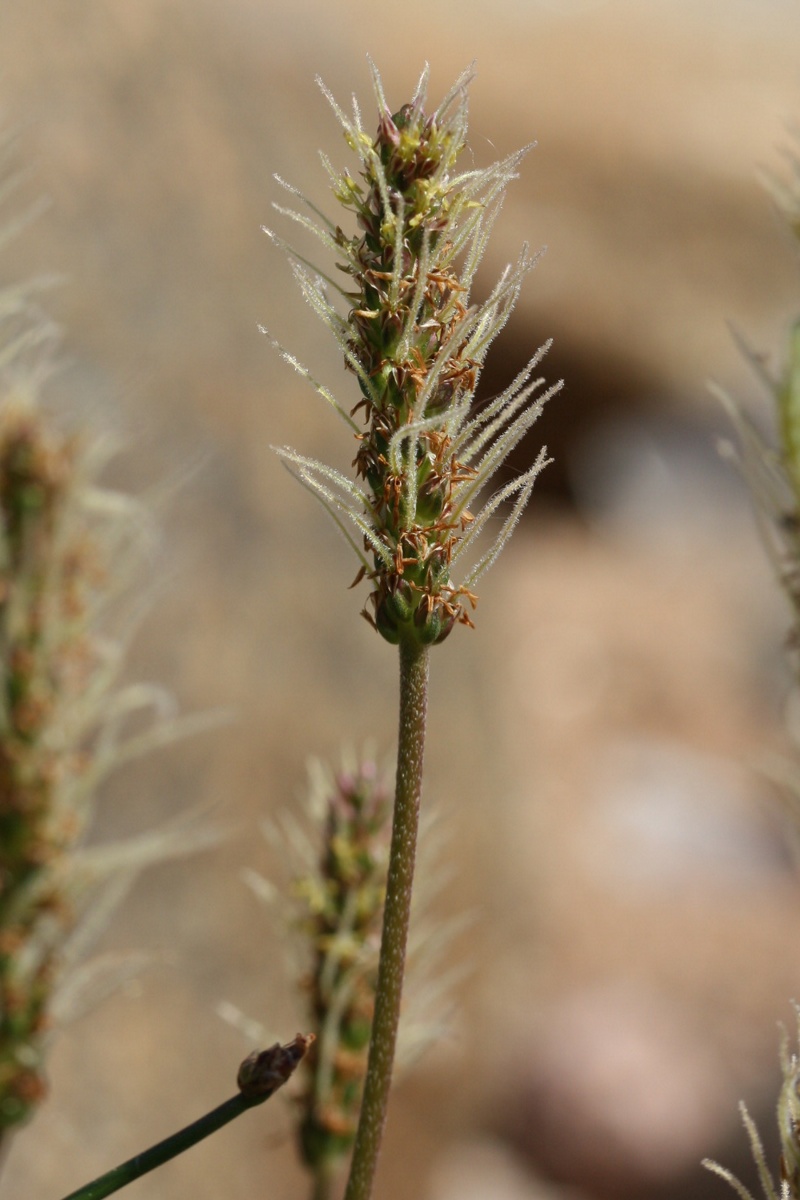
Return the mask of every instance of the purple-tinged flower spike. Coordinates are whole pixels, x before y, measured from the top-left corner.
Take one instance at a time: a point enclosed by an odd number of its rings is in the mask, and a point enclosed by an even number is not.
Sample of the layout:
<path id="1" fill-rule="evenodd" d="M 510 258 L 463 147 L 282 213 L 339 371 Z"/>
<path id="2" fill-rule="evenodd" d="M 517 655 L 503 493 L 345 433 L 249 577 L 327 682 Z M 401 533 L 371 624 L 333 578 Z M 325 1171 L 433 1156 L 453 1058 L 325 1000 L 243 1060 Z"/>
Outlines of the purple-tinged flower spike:
<path id="1" fill-rule="evenodd" d="M 392 115 L 376 68 L 370 63 L 379 113 L 377 135 L 366 134 L 355 98 L 351 119 L 320 83 L 358 160 L 358 172 L 338 171 L 322 156 L 337 201 L 356 216 L 357 232 L 347 234 L 298 191 L 279 180 L 313 215 L 275 207 L 318 237 L 349 281 L 348 289 L 322 273 L 273 232 L 265 231 L 286 251 L 304 297 L 336 338 L 349 371 L 355 376 L 361 397 L 349 411 L 288 352 L 277 348 L 339 414 L 358 440 L 354 479 L 286 447 L 277 451 L 298 479 L 321 500 L 355 552 L 372 589 L 364 614 L 388 642 L 439 643 L 457 623 L 471 625 L 475 583 L 505 546 L 529 498 L 536 477 L 547 461 L 544 448 L 533 465 L 472 512 L 479 495 L 561 385 L 541 391 L 544 380 L 533 375 L 550 343 L 543 345 L 507 389 L 477 412 L 474 407 L 475 389 L 489 346 L 509 318 L 524 277 L 535 262 L 526 245 L 483 303 L 470 303 L 470 290 L 505 193 L 527 148 L 483 169 L 457 170 L 457 160 L 466 143 L 468 69 L 433 113 L 426 111 L 427 66 L 411 100 Z M 456 582 L 455 573 L 475 550 L 477 538 L 508 500 L 510 506 L 495 538 Z M 343 317 L 331 297 L 332 291 L 348 305 Z"/>

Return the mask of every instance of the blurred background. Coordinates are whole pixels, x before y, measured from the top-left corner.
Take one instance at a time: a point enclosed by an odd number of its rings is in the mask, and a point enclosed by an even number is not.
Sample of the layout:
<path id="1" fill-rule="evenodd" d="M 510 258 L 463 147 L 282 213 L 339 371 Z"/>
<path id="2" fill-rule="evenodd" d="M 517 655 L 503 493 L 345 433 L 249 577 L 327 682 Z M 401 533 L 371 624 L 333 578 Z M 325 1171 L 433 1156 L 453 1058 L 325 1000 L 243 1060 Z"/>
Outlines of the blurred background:
<path id="1" fill-rule="evenodd" d="M 427 799 L 444 814 L 453 876 L 440 909 L 474 916 L 453 957 L 467 968 L 449 1032 L 395 1091 L 379 1185 L 382 1200 L 508 1200 L 725 1195 L 725 1186 L 698 1166 L 710 1154 L 754 1180 L 735 1102 L 769 1122 L 777 1085 L 778 1020 L 793 1026 L 792 997 L 800 997 L 800 893 L 774 799 L 758 764 L 785 749 L 787 613 L 770 576 L 741 483 L 717 447 L 731 432 L 706 383 L 712 377 L 769 421 L 769 409 L 731 339 L 730 322 L 775 364 L 800 296 L 794 249 L 757 177 L 760 166 L 780 172 L 788 124 L 800 120 L 800 8 L 791 0 L 414 0 L 399 5 L 241 0 L 7 0 L 0 8 L 0 103 L 27 167 L 26 199 L 47 196 L 50 207 L 3 256 L 3 282 L 54 271 L 65 278 L 46 303 L 64 329 L 64 368 L 50 389 L 54 404 L 127 439 L 111 482 L 138 490 L 189 473 L 170 509 L 150 616 L 137 643 L 130 674 L 167 684 L 188 711 L 224 705 L 234 724 L 165 752 L 121 776 L 105 798 L 97 838 L 140 830 L 187 805 L 214 803 L 235 834 L 221 850 L 150 872 L 104 938 L 103 949 L 144 948 L 155 961 L 139 982 L 60 1035 L 51 1060 L 51 1096 L 36 1122 L 14 1141 L 0 1196 L 52 1200 L 225 1099 L 249 1044 L 215 1012 L 227 1000 L 285 1040 L 306 1025 L 275 922 L 240 882 L 242 867 L 275 873 L 257 822 L 301 795 L 309 753 L 337 759 L 341 744 L 394 749 L 396 658 L 357 615 L 363 597 L 346 591 L 356 568 L 324 514 L 281 468 L 269 445 L 286 443 L 345 465 L 353 451 L 335 418 L 257 333 L 260 322 L 344 396 L 350 385 L 333 344 L 293 289 L 289 268 L 259 229 L 275 223 L 276 171 L 330 210 L 318 148 L 342 167 L 349 157 L 315 74 L 345 103 L 355 90 L 366 114 L 372 107 L 366 53 L 375 56 L 393 107 L 407 100 L 427 59 L 434 104 L 473 58 L 471 154 L 479 166 L 536 139 L 502 213 L 476 289 L 483 295 L 523 240 L 548 246 L 485 370 L 483 394 L 499 391 L 547 336 L 555 338 L 546 373 L 567 379 L 516 464 L 546 443 L 557 460 L 538 482 L 526 523 L 483 586 L 475 633 L 460 631 L 434 655 Z M 286 1105 L 276 1100 L 134 1187 L 137 1197 L 303 1196 Z"/>

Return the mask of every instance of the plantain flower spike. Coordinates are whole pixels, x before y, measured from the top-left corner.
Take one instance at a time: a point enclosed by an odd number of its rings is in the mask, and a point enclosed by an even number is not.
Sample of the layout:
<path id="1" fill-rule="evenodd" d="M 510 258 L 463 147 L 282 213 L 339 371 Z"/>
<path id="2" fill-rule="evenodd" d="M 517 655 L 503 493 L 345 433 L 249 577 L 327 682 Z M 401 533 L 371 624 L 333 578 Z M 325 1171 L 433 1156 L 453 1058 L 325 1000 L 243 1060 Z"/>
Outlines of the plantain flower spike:
<path id="1" fill-rule="evenodd" d="M 32 1115 L 46 1094 L 45 1061 L 52 1030 L 84 1010 L 142 967 L 142 957 L 112 955 L 86 960 L 85 953 L 144 868 L 213 844 L 220 834 L 194 812 L 121 841 L 88 844 L 100 785 L 117 766 L 210 723 L 208 718 L 179 718 L 164 689 L 140 683 L 120 684 L 129 629 L 115 639 L 110 618 L 112 606 L 133 602 L 133 572 L 151 556 L 153 531 L 148 511 L 136 499 L 101 487 L 97 478 L 107 453 L 100 439 L 62 433 L 37 401 L 33 378 L 26 373 L 15 383 L 0 376 L 0 1138 Z"/>
<path id="2" fill-rule="evenodd" d="M 534 259 L 526 245 L 483 302 L 470 303 L 470 290 L 508 186 L 527 148 L 482 169 L 457 169 L 467 132 L 467 91 L 473 70 L 464 72 L 436 110 L 426 111 L 427 66 L 410 102 L 391 114 L 376 67 L 370 62 L 379 116 L 376 136 L 366 133 L 355 97 L 352 117 L 347 116 L 324 85 L 319 82 L 358 161 L 356 171 L 339 171 L 323 156 L 336 200 L 354 215 L 357 232 L 346 233 L 295 188 L 278 180 L 312 215 L 276 205 L 277 210 L 317 236 L 348 280 L 345 287 L 314 267 L 278 235 L 265 230 L 288 255 L 304 298 L 334 335 L 360 394 L 350 411 L 275 341 L 282 355 L 340 415 L 358 441 L 354 478 L 286 447 L 278 450 L 288 468 L 321 500 L 360 560 L 357 582 L 366 577 L 373 587 L 363 614 L 388 642 L 441 643 L 457 623 L 471 625 L 475 581 L 492 565 L 517 524 L 537 476 L 547 461 L 544 448 L 533 465 L 497 490 L 474 512 L 475 501 L 540 414 L 543 404 L 561 385 L 541 391 L 544 381 L 534 374 L 550 343 L 539 348 L 526 367 L 500 395 L 476 410 L 475 389 L 489 346 L 506 323 Z M 506 513 L 491 544 L 474 558 L 478 537 L 500 512 Z M 341 316 L 332 295 L 348 313 Z"/>
<path id="3" fill-rule="evenodd" d="M 340 771 L 326 791 L 326 824 L 321 861 L 295 884 L 296 897 L 305 910 L 305 932 L 313 947 L 313 964 L 306 983 L 317 1038 L 301 1101 L 300 1144 L 304 1161 L 314 1170 L 327 1162 L 336 1162 L 351 1149 L 358 1119 L 377 982 L 377 955 L 384 904 L 386 868 L 388 860 L 391 809 L 390 794 L 374 763 L 359 763 L 354 772 Z"/>
<path id="4" fill-rule="evenodd" d="M 143 612 L 141 582 L 145 566 L 152 570 L 159 529 L 151 505 L 102 483 L 116 449 L 109 438 L 86 427 L 69 429 L 42 397 L 54 372 L 59 332 L 40 310 L 37 298 L 46 278 L 19 285 L 0 285 L 0 1150 L 15 1128 L 34 1115 L 47 1091 L 45 1068 L 53 1033 L 141 970 L 145 955 L 108 953 L 87 958 L 89 950 L 144 868 L 214 845 L 223 833 L 197 811 L 178 814 L 160 825 L 120 840 L 92 840 L 92 827 L 102 786 L 116 768 L 182 736 L 218 724 L 218 713 L 181 717 L 163 687 L 125 680 L 127 650 Z M 15 145 L 0 129 L 0 249 L 39 212 L 39 205 L 8 219 L 3 206 L 25 174 L 15 168 Z"/>
<path id="5" fill-rule="evenodd" d="M 34 1114 L 46 1093 L 45 1064 L 52 1031 L 85 1010 L 142 967 L 141 955 L 106 955 L 86 960 L 86 953 L 144 867 L 214 844 L 220 833 L 194 812 L 120 841 L 89 842 L 99 788 L 114 768 L 182 735 L 208 726 L 209 718 L 179 718 L 163 688 L 120 680 L 140 603 L 133 587 L 137 572 L 153 558 L 155 523 L 145 504 L 101 485 L 99 477 L 109 458 L 107 439 L 84 433 L 65 433 L 39 400 L 39 389 L 50 368 L 47 353 L 56 332 L 31 309 L 24 289 L 0 289 L 0 1140 Z"/>
<path id="6" fill-rule="evenodd" d="M 386 774 L 370 751 L 345 753 L 338 769 L 316 760 L 309 764 L 309 786 L 299 813 L 290 807 L 262 826 L 277 862 L 286 870 L 286 886 L 281 886 L 248 869 L 243 876 L 257 897 L 277 912 L 287 932 L 291 974 L 299 981 L 306 1002 L 309 1028 L 315 1032 L 315 1043 L 305 1060 L 296 1116 L 299 1148 L 304 1164 L 314 1175 L 335 1176 L 352 1149 L 359 1115 L 375 1001 L 391 833 L 391 791 Z M 452 986 L 462 973 L 458 965 L 448 965 L 451 949 L 466 925 L 465 917 L 445 917 L 433 906 L 450 877 L 445 865 L 447 846 L 432 814 L 428 813 L 415 892 L 408 972 L 398 1050 L 399 1067 L 406 1070 L 429 1045 L 445 1036 L 449 1027 Z M 226 1002 L 219 1013 L 258 1045 L 269 1039 L 270 1031 Z"/>

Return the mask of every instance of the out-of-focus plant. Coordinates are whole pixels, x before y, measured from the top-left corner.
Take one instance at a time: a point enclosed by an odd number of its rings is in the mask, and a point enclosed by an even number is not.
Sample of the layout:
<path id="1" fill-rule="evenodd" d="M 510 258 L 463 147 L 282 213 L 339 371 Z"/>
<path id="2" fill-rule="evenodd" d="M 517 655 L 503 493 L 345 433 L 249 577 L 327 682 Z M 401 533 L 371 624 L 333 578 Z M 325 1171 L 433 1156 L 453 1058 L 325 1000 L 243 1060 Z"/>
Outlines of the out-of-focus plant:
<path id="1" fill-rule="evenodd" d="M 110 956 L 85 962 L 86 951 L 140 871 L 148 864 L 198 849 L 217 840 L 220 832 L 196 812 L 120 843 L 91 846 L 88 842 L 99 787 L 113 769 L 158 745 L 209 724 L 209 717 L 178 718 L 168 693 L 153 685 L 120 682 L 138 603 L 137 574 L 155 550 L 157 525 L 147 505 L 100 483 L 113 449 L 109 441 L 84 432 L 67 433 L 41 402 L 41 389 L 50 370 L 55 330 L 35 309 L 30 288 L 0 290 L 0 784 L 0 1138 L 31 1115 L 45 1093 L 44 1058 L 49 1031 L 99 998 L 141 965 L 141 956 Z"/>
<path id="2" fill-rule="evenodd" d="M 307 999 L 309 1024 L 316 1040 L 303 1070 L 303 1088 L 295 1103 L 301 1158 L 314 1179 L 314 1200 L 327 1197 L 353 1145 L 359 1115 L 375 999 L 389 851 L 391 803 L 389 781 L 370 753 L 348 753 L 336 772 L 316 759 L 309 766 L 310 783 L 303 803 L 264 823 L 264 834 L 286 878 L 278 882 L 249 870 L 243 875 L 254 892 L 279 919 L 287 934 L 291 972 Z M 448 879 L 438 822 L 430 817 L 423 820 L 418 884 L 415 888 L 407 986 L 398 1045 L 398 1065 L 406 1066 L 446 1028 L 449 996 L 459 967 L 445 968 L 445 952 L 465 923 L 461 918 L 432 917 L 432 903 Z M 259 1044 L 268 1039 L 271 1032 L 227 1002 L 219 1007 L 222 1016 Z"/>
<path id="3" fill-rule="evenodd" d="M 779 1179 L 776 1183 L 769 1165 L 759 1132 L 744 1103 L 740 1104 L 741 1116 L 749 1141 L 765 1200 L 795 1200 L 800 1194 L 800 1060 L 795 1052 L 790 1052 L 788 1034 L 784 1031 L 780 1054 L 780 1059 L 783 1077 L 777 1105 L 777 1123 L 781 1150 L 779 1164 Z M 733 1173 L 715 1161 L 705 1160 L 704 1165 L 731 1185 L 743 1200 L 754 1200 L 752 1194 Z M 799 1033 L 800 1029 L 800 1009 L 796 1009 Z"/>
<path id="4" fill-rule="evenodd" d="M 800 319 L 789 329 L 783 365 L 776 373 L 739 338 L 743 352 L 773 400 L 778 445 L 770 445 L 742 409 L 720 389 L 714 389 L 731 417 L 739 439 L 738 462 L 750 489 L 761 534 L 779 582 L 791 606 L 792 629 L 786 647 L 795 677 L 795 693 L 800 683 Z M 800 1061 L 795 1053 L 790 1053 L 788 1037 L 785 1033 L 781 1049 L 783 1080 L 776 1109 L 781 1152 L 779 1178 L 777 1185 L 768 1166 L 760 1135 L 744 1104 L 740 1108 L 766 1200 L 798 1200 L 800 1196 Z M 789 153 L 790 179 L 769 176 L 768 185 L 796 241 L 800 246 L 800 152 Z M 769 772 L 780 789 L 789 819 L 789 832 L 800 864 L 800 767 L 794 760 L 772 764 Z M 743 1200 L 754 1200 L 742 1182 L 720 1164 L 707 1160 L 704 1165 L 727 1180 Z M 789 729 L 796 742 L 796 729 Z M 796 1010 L 800 1031 L 800 1009 Z"/>
<path id="5" fill-rule="evenodd" d="M 305 981 L 316 1038 L 301 1098 L 300 1144 L 304 1161 L 319 1177 L 331 1174 L 344 1154 L 351 1149 L 358 1120 L 377 982 L 378 954 L 388 861 L 391 812 L 390 795 L 373 762 L 366 762 L 329 780 L 322 796 L 312 794 L 311 805 L 325 807 L 321 851 L 299 871 L 293 886 L 300 914 L 298 925 L 312 947 L 312 964 Z"/>

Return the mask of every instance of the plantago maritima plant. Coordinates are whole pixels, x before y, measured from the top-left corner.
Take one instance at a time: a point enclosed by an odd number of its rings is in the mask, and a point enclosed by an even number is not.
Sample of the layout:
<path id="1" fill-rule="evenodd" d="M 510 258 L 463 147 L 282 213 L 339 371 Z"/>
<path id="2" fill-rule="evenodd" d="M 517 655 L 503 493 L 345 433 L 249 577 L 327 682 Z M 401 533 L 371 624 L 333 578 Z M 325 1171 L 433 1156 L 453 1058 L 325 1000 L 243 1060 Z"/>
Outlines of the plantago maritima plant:
<path id="1" fill-rule="evenodd" d="M 410 102 L 392 114 L 373 66 L 378 112 L 377 135 L 366 134 L 355 99 L 351 121 L 323 87 L 358 162 L 357 178 L 324 160 L 337 200 L 356 217 L 358 231 L 349 235 L 291 187 L 314 215 L 279 209 L 319 238 L 350 282 L 346 288 L 312 266 L 278 236 L 270 235 L 287 252 L 303 294 L 335 337 L 358 389 L 355 404 L 345 407 L 289 353 L 280 351 L 336 411 L 357 440 L 353 478 L 287 448 L 277 451 L 291 471 L 326 507 L 359 560 L 358 577 L 371 585 L 364 615 L 382 637 L 400 649 L 399 737 L 391 836 L 384 887 L 379 881 L 384 797 L 364 774 L 338 783 L 326 824 L 327 846 L 308 883 L 323 889 L 306 898 L 316 952 L 310 987 L 321 1043 L 305 1100 L 304 1151 L 313 1170 L 316 1200 L 329 1195 L 328 1162 L 348 1148 L 361 1098 L 345 1200 L 368 1200 L 372 1193 L 393 1070 L 407 949 L 422 785 L 429 649 L 445 640 L 457 624 L 472 626 L 476 581 L 498 556 L 519 520 L 547 453 L 479 505 L 479 497 L 560 384 L 540 393 L 543 380 L 532 376 L 548 346 L 541 347 L 503 393 L 478 408 L 474 393 L 488 348 L 509 317 L 526 273 L 535 264 L 526 247 L 482 303 L 470 303 L 470 290 L 505 193 L 525 150 L 486 168 L 459 171 L 455 165 L 466 144 L 468 70 L 433 112 L 426 112 L 427 68 Z M 230 1117 L 229 1102 L 193 1126 L 75 1193 L 67 1200 L 95 1200 L 125 1185 L 146 1170 L 189 1145 Z M 273 1077 L 274 1058 L 295 1066 L 316 1038 L 298 1035 L 293 1043 L 264 1052 Z M 367 949 L 383 905 L 378 971 Z M 494 536 L 477 556 L 478 538 L 497 520 Z M 329 288 L 340 297 L 343 313 L 329 297 Z M 252 1099 L 235 1098 L 236 1113 Z M 365 1076 L 363 1047 L 370 1036 Z"/>
<path id="2" fill-rule="evenodd" d="M 470 303 L 470 290 L 508 184 L 515 178 L 524 149 L 486 168 L 457 169 L 466 142 L 468 70 L 435 110 L 426 111 L 427 67 L 409 103 L 392 114 L 376 68 L 371 67 L 378 108 L 377 134 L 366 133 L 356 100 L 349 118 L 323 86 L 358 165 L 355 173 L 339 171 L 323 156 L 336 200 L 356 218 L 357 231 L 348 234 L 291 186 L 284 185 L 312 214 L 278 208 L 318 237 L 349 281 L 345 287 L 314 267 L 276 234 L 269 234 L 288 254 L 302 293 L 336 339 L 359 393 L 355 405 L 344 406 L 286 350 L 280 352 L 335 409 L 357 440 L 354 478 L 286 447 L 278 451 L 289 469 L 321 500 L 359 559 L 358 581 L 366 577 L 372 587 L 364 614 L 380 634 L 400 650 L 400 725 L 394 815 L 377 991 L 365 1088 L 345 1200 L 366 1200 L 371 1195 L 388 1099 L 401 1000 L 422 782 L 429 647 L 444 641 L 456 624 L 472 625 L 475 583 L 497 557 L 517 523 L 547 457 L 544 449 L 530 468 L 500 488 L 473 513 L 478 496 L 534 422 L 556 386 L 539 395 L 542 379 L 531 377 L 548 346 L 542 346 L 504 392 L 478 409 L 474 392 L 488 348 L 508 318 L 533 259 L 525 246 L 483 303 Z M 477 539 L 509 500 L 510 507 L 489 547 L 474 559 Z"/>

